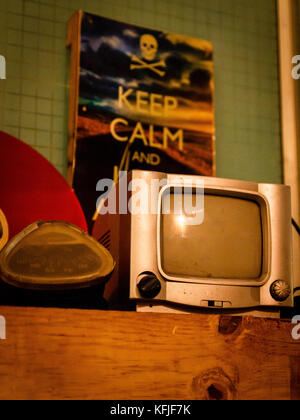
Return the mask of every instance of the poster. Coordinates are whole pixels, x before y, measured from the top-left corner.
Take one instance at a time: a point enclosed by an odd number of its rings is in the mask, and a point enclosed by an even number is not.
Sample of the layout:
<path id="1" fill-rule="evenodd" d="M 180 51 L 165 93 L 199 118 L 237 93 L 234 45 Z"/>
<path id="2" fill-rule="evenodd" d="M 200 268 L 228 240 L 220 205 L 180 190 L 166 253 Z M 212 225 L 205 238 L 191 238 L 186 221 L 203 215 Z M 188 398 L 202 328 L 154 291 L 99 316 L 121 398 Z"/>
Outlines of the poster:
<path id="1" fill-rule="evenodd" d="M 71 71 L 75 72 L 73 76 L 73 93 L 71 97 L 69 153 L 70 181 L 80 201 L 90 227 L 97 214 L 96 203 L 99 194 L 96 190 L 97 182 L 102 179 L 112 179 L 117 182 L 120 171 L 129 171 L 135 169 L 181 174 L 194 174 L 208 176 L 215 176 L 214 127 L 214 117 L 213 94 L 214 90 L 213 67 L 213 48 L 211 42 L 182 35 L 169 33 L 136 26 L 81 12 L 78 12 L 71 20 L 69 26 L 69 43 L 72 47 Z M 79 67 L 78 74 L 75 66 Z"/>

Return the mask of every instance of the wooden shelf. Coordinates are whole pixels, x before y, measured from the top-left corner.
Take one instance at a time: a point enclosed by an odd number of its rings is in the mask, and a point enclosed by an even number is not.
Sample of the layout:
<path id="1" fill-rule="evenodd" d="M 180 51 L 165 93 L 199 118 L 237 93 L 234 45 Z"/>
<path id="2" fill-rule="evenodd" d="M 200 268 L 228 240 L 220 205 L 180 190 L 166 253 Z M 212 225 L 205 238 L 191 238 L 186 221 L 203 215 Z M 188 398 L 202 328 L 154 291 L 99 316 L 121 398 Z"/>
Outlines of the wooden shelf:
<path id="1" fill-rule="evenodd" d="M 300 341 L 292 340 L 292 322 L 248 317 L 228 317 L 212 315 L 182 315 L 127 313 L 115 312 L 1 307 L 0 314 L 6 318 L 7 328 L 7 339 L 0 342 L 0 399 L 65 399 L 140 400 L 150 399 L 167 400 L 225 399 L 300 399 Z"/>

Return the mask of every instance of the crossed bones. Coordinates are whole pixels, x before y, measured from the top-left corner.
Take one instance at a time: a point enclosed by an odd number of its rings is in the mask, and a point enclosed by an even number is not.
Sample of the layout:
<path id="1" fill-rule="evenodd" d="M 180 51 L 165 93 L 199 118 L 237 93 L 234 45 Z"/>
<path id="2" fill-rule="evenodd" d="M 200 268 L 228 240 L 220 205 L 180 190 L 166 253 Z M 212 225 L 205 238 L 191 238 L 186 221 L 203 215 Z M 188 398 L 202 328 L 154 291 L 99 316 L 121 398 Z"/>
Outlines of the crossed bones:
<path id="1" fill-rule="evenodd" d="M 166 64 L 164 60 L 162 60 L 158 62 L 152 63 L 148 63 L 140 59 L 135 55 L 132 56 L 132 61 L 137 64 L 131 64 L 130 70 L 138 69 L 142 69 L 147 68 L 151 70 L 162 77 L 166 74 L 166 72 L 158 69 L 157 67 L 166 67 Z"/>

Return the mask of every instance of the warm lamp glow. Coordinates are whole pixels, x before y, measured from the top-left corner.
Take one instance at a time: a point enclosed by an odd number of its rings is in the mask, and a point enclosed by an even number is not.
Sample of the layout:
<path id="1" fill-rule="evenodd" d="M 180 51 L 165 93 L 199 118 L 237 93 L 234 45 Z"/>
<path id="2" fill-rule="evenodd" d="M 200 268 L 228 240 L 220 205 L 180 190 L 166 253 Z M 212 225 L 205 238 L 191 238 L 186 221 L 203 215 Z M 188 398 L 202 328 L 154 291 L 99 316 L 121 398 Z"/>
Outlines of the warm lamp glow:
<path id="1" fill-rule="evenodd" d="M 186 225 L 186 217 L 183 215 L 179 215 L 177 216 L 176 217 L 176 224 L 180 227 L 182 228 L 183 227 Z"/>

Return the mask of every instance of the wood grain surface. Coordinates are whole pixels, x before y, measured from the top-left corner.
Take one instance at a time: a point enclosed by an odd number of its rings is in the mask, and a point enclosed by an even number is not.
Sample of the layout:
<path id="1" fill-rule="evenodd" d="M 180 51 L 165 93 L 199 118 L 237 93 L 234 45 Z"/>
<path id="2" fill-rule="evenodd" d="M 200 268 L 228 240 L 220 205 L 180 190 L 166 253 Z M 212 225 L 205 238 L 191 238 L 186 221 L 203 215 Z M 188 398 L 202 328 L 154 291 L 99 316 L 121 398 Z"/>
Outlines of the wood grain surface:
<path id="1" fill-rule="evenodd" d="M 180 315 L 44 309 L 1 307 L 0 314 L 6 318 L 6 340 L 0 340 L 0 399 L 64 399 L 141 400 L 155 399 L 164 400 L 231 399 L 249 400 L 258 399 L 300 399 L 300 341 L 293 340 L 291 333 L 293 327 L 289 321 L 270 320 L 247 317 L 225 317 L 213 315 Z"/>

